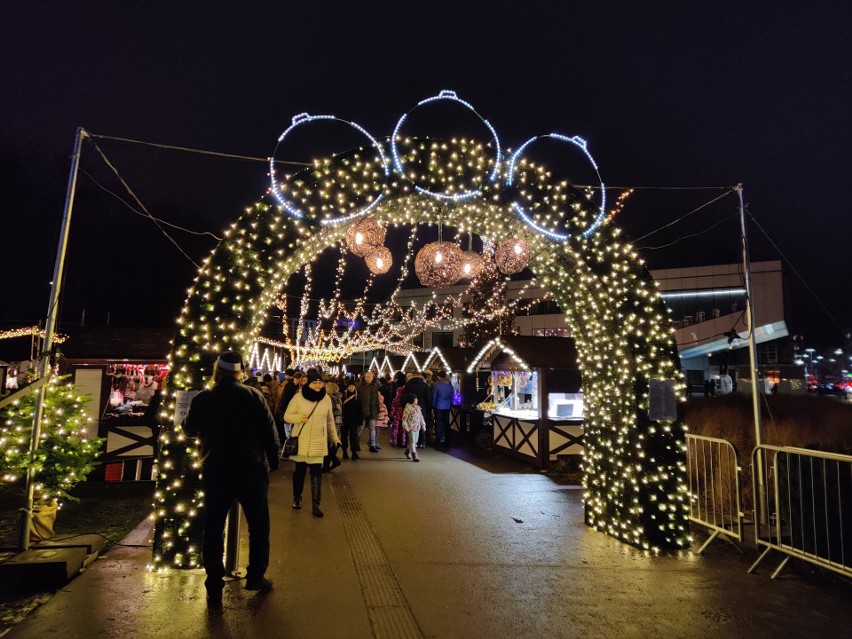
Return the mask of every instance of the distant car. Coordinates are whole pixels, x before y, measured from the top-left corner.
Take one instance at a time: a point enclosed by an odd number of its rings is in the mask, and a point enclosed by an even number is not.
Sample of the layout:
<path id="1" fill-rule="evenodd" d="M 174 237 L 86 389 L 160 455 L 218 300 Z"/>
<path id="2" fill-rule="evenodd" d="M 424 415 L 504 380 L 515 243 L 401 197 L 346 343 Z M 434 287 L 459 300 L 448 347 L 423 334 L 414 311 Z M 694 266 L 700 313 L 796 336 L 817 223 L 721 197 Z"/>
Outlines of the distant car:
<path id="1" fill-rule="evenodd" d="M 852 387 L 847 383 L 824 383 L 817 386 L 816 391 L 818 395 L 831 395 L 840 397 L 845 399 L 850 397 L 852 394 Z"/>

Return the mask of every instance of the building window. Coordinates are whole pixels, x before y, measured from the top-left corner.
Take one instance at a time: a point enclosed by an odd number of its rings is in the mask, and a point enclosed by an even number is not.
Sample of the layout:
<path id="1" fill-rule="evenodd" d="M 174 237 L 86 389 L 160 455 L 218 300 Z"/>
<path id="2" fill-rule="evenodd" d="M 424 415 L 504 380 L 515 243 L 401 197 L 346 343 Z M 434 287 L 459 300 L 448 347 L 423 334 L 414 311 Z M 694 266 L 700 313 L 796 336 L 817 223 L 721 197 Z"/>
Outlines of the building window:
<path id="1" fill-rule="evenodd" d="M 533 330 L 533 336 L 548 337 L 571 337 L 571 333 L 570 329 L 566 328 L 538 328 Z"/>
<path id="2" fill-rule="evenodd" d="M 765 364 L 779 364 L 777 343 L 775 341 L 757 345 L 757 351 L 758 363 Z"/>
<path id="3" fill-rule="evenodd" d="M 447 332 L 433 332 L 431 337 L 432 341 L 432 347 L 453 347 L 453 332 L 449 331 Z"/>

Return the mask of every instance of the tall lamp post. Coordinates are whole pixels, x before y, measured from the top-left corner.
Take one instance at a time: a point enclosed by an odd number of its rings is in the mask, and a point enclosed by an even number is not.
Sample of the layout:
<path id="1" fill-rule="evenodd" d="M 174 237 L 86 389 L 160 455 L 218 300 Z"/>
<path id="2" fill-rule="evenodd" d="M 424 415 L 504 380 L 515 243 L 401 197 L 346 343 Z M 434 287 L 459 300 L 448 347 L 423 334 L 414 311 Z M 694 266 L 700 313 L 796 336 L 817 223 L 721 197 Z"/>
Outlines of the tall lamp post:
<path id="1" fill-rule="evenodd" d="M 40 355 L 38 374 L 39 380 L 49 374 L 58 312 L 59 300 L 64 273 L 65 258 L 69 234 L 82 141 L 88 134 L 82 127 L 78 127 L 76 134 L 73 154 L 67 189 L 62 223 L 57 251 L 43 340 Z M 29 550 L 32 512 L 34 496 L 35 461 L 40 439 L 44 404 L 44 394 L 47 390 L 46 385 L 36 391 L 32 430 L 29 452 L 29 461 L 25 481 L 25 499 L 22 510 L 19 531 L 19 551 Z"/>

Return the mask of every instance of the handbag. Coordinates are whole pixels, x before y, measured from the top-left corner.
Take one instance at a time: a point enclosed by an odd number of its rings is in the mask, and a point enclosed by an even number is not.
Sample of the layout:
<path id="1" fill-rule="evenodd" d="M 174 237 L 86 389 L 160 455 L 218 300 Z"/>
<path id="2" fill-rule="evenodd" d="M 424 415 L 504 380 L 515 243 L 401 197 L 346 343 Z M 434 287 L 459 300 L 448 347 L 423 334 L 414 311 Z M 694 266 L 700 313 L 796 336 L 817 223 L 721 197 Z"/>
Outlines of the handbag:
<path id="1" fill-rule="evenodd" d="M 308 415 L 307 420 L 302 424 L 298 435 L 292 435 L 285 440 L 282 450 L 281 457 L 288 458 L 298 453 L 299 437 L 305 425 L 312 415 L 316 408 L 319 402 L 316 402 L 314 407 Z"/>

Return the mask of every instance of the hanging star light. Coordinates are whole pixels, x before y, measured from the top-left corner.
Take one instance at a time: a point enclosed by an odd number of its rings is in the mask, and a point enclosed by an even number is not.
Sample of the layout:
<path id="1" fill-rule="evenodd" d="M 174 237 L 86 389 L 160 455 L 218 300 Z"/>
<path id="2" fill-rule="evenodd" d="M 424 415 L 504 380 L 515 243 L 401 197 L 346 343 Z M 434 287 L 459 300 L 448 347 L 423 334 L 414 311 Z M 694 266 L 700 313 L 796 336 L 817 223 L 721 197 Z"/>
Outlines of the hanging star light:
<path id="1" fill-rule="evenodd" d="M 360 257 L 365 257 L 383 244 L 385 240 L 386 233 L 386 229 L 380 225 L 372 218 L 362 218 L 351 224 L 347 231 L 345 239 L 346 245 L 349 251 Z"/>
<path id="2" fill-rule="evenodd" d="M 495 262 L 502 273 L 509 275 L 520 272 L 527 267 L 530 257 L 530 245 L 525 239 L 518 237 L 510 237 L 498 243 L 495 252 Z"/>
<path id="3" fill-rule="evenodd" d="M 392 254 L 388 247 L 380 246 L 365 257 L 366 264 L 371 273 L 379 275 L 387 273 L 390 269 L 393 263 Z"/>
<path id="4" fill-rule="evenodd" d="M 462 277 L 462 267 L 463 255 L 461 250 L 455 243 L 438 241 L 430 243 L 423 247 L 418 253 L 415 259 L 415 271 L 421 283 L 425 286 L 439 288 L 449 286 L 457 282 Z"/>

